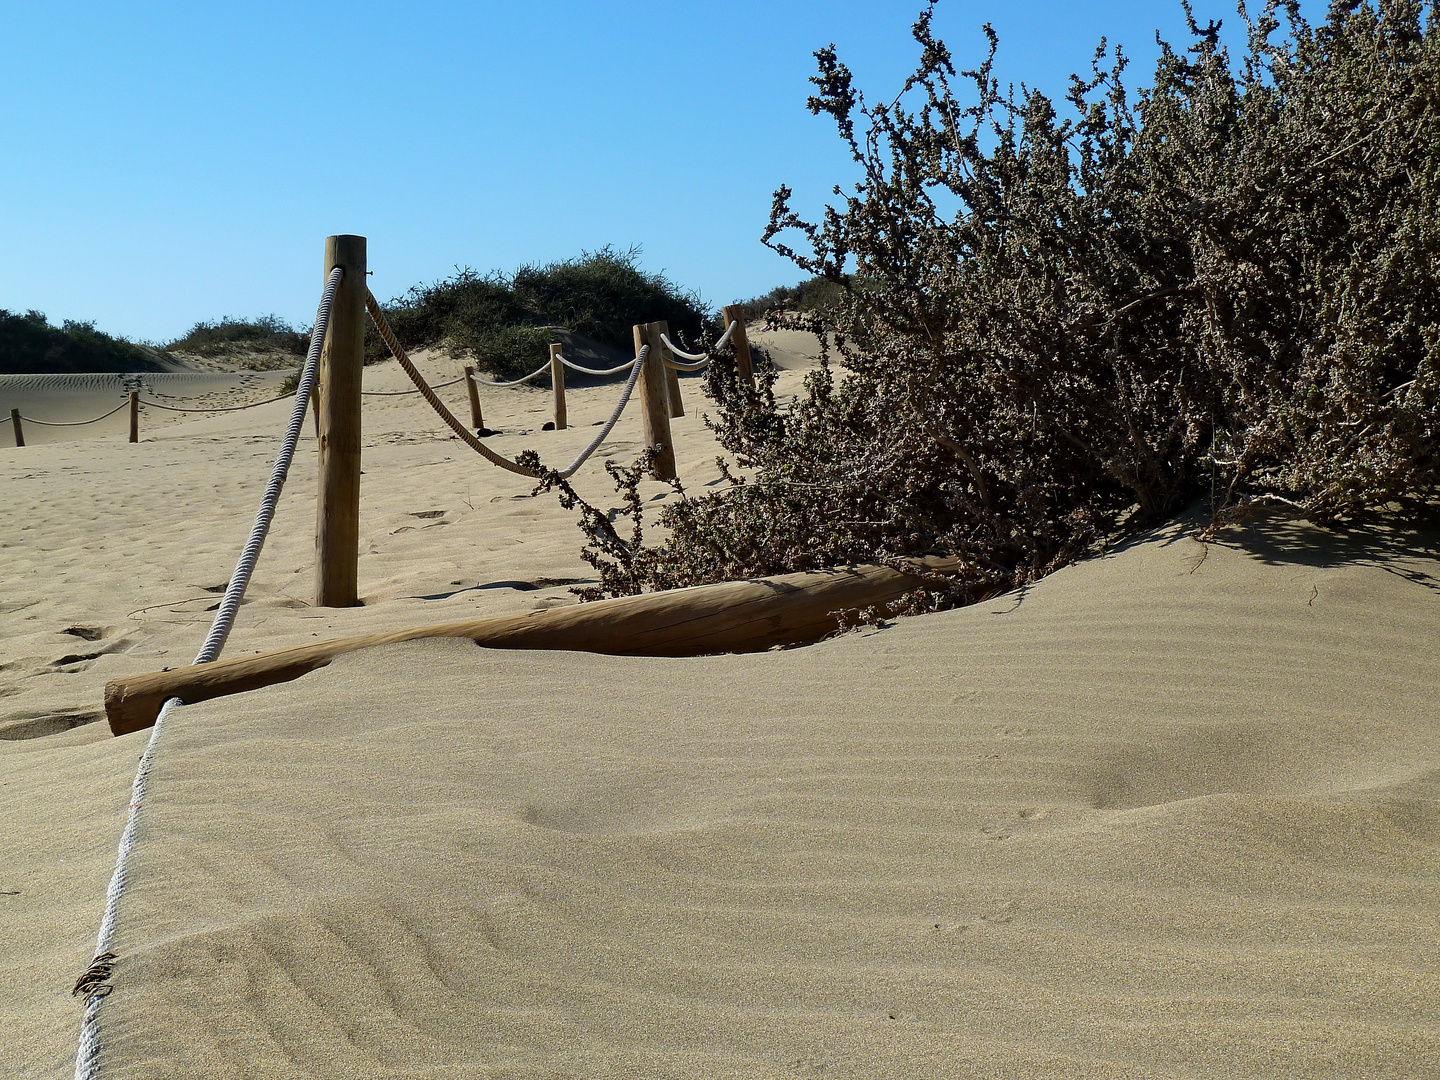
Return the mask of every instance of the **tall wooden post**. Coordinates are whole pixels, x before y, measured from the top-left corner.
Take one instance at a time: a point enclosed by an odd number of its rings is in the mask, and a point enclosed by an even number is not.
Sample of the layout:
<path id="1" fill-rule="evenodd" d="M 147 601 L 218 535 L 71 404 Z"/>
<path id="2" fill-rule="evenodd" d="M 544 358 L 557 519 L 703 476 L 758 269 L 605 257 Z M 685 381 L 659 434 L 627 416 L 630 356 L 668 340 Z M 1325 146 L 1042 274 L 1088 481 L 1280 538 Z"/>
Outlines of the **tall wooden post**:
<path id="1" fill-rule="evenodd" d="M 560 357 L 562 345 L 558 343 L 551 343 L 549 348 L 554 404 L 554 422 L 555 430 L 564 430 L 567 426 L 567 413 L 565 397 L 565 384 L 564 367 Z"/>
<path id="2" fill-rule="evenodd" d="M 737 374 L 749 385 L 753 387 L 753 367 L 751 354 L 746 332 L 746 322 L 742 307 L 738 305 L 722 307 L 722 321 L 727 328 L 732 321 L 737 323 L 731 339 L 735 349 Z"/>
<path id="3" fill-rule="evenodd" d="M 138 443 L 138 409 L 139 399 L 137 391 L 129 391 L 129 443 Z"/>
<path id="4" fill-rule="evenodd" d="M 339 234 L 326 239 L 324 267 L 326 279 L 336 265 L 345 271 L 333 301 L 328 331 L 320 359 L 320 382 L 319 487 L 317 505 L 317 606 L 344 607 L 357 605 L 358 520 L 361 455 L 361 394 L 366 286 L 366 237 Z"/>
<path id="5" fill-rule="evenodd" d="M 633 330 L 636 353 L 648 343 L 651 347 L 642 370 L 641 385 L 642 428 L 645 445 L 655 451 L 651 474 L 655 479 L 666 480 L 675 479 L 677 472 L 669 422 L 669 397 L 659 335 L 665 326 L 662 322 L 634 326 Z"/>
<path id="6" fill-rule="evenodd" d="M 476 369 L 472 366 L 466 366 L 464 370 L 471 415 L 471 427 L 477 430 L 483 429 L 484 425 L 478 389 L 475 379 Z"/>
<path id="7" fill-rule="evenodd" d="M 15 444 L 17 448 L 26 446 L 25 445 L 20 414 L 18 408 L 12 408 L 11 413 L 11 418 L 14 431 Z"/>
<path id="8" fill-rule="evenodd" d="M 668 407 L 668 415 L 672 418 L 684 417 L 685 413 L 679 387 L 677 372 L 666 363 L 663 367 L 665 376 Z M 658 350 L 662 358 L 669 358 L 671 354 L 661 341 L 659 335 L 663 333 L 667 338 L 669 335 L 668 322 L 662 321 L 651 325 L 657 326 L 659 330 L 652 338 L 652 352 Z"/>

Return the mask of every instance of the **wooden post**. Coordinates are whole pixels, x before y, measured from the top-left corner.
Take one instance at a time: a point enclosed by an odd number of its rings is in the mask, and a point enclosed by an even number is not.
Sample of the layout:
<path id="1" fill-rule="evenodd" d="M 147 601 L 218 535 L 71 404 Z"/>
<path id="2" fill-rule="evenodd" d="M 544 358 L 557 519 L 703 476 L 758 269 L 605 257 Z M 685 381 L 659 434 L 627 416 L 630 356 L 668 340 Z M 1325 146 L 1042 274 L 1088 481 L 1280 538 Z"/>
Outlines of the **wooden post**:
<path id="1" fill-rule="evenodd" d="M 129 391 L 129 443 L 138 443 L 138 411 L 139 399 L 137 391 Z"/>
<path id="2" fill-rule="evenodd" d="M 677 372 L 667 364 L 664 367 L 668 406 L 668 413 L 671 418 L 683 417 L 685 413 L 680 393 Z M 653 324 L 660 328 L 652 338 L 652 351 L 658 349 L 663 359 L 672 355 L 660 340 L 659 334 L 669 335 L 668 322 L 663 321 Z"/>
<path id="3" fill-rule="evenodd" d="M 484 427 L 478 388 L 474 377 L 477 370 L 472 366 L 466 366 L 464 369 L 471 415 L 471 426 L 478 431 Z"/>
<path id="4" fill-rule="evenodd" d="M 636 353 L 647 344 L 652 345 L 642 370 L 641 387 L 642 428 L 645 445 L 654 450 L 652 477 L 661 480 L 675 479 L 677 473 L 669 422 L 669 397 L 659 339 L 664 323 L 652 323 L 634 326 L 633 330 Z"/>
<path id="5" fill-rule="evenodd" d="M 567 426 L 567 414 L 565 396 L 564 366 L 560 358 L 562 347 L 561 343 L 551 343 L 549 348 L 554 404 L 554 421 L 555 431 L 564 430 Z"/>
<path id="6" fill-rule="evenodd" d="M 361 457 L 361 402 L 366 284 L 366 239 L 360 236 L 338 235 L 326 239 L 324 269 L 326 278 L 336 265 L 344 268 L 344 276 L 334 296 L 326 338 L 320 360 L 321 395 L 319 449 L 319 487 L 317 503 L 317 606 L 344 607 L 357 605 L 358 519 Z"/>
<path id="7" fill-rule="evenodd" d="M 12 408 L 11 412 L 11 416 L 14 432 L 15 444 L 17 448 L 25 446 L 20 415 L 18 408 Z"/>
<path id="8" fill-rule="evenodd" d="M 753 367 L 751 354 L 746 333 L 746 322 L 742 307 L 738 305 L 722 307 L 722 321 L 727 328 L 732 320 L 737 324 L 731 339 L 736 353 L 736 367 L 738 376 L 744 379 L 747 384 L 753 387 Z"/>

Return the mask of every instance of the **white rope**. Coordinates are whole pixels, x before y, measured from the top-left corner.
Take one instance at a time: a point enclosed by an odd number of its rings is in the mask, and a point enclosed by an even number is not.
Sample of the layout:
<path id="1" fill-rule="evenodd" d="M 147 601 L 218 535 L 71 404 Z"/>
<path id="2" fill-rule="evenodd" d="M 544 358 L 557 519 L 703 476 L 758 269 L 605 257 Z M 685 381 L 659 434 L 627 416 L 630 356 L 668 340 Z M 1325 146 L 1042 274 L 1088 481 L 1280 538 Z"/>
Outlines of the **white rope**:
<path id="1" fill-rule="evenodd" d="M 708 357 L 697 363 L 691 364 L 683 363 L 673 360 L 669 356 L 665 356 L 664 362 L 667 367 L 675 371 L 688 372 L 702 370 L 710 364 L 713 358 Z"/>
<path id="2" fill-rule="evenodd" d="M 477 375 L 470 376 L 477 384 L 499 388 L 510 387 L 531 381 L 542 373 L 549 370 L 551 363 L 547 360 L 542 366 L 529 374 L 517 380 L 496 382 L 482 379 Z"/>
<path id="3" fill-rule="evenodd" d="M 711 348 L 708 352 L 696 354 L 687 352 L 676 347 L 664 333 L 660 334 L 660 339 L 670 353 L 683 359 L 697 362 L 692 364 L 679 363 L 666 357 L 666 366 L 679 371 L 694 371 L 702 369 L 712 361 L 714 352 L 723 347 L 730 338 L 738 324 L 737 320 L 732 320 L 724 333 Z"/>
<path id="4" fill-rule="evenodd" d="M 140 808 L 146 792 L 149 774 L 164 723 L 174 706 L 181 704 L 180 699 L 172 697 L 165 702 L 158 715 L 145 749 L 141 756 L 133 785 L 128 817 L 118 848 L 116 866 L 107 891 L 106 905 L 97 939 L 95 958 L 90 967 L 77 981 L 74 993 L 84 993 L 86 1002 L 77 1052 L 75 1072 L 75 1080 L 94 1080 L 98 1075 L 98 1062 L 100 1046 L 99 1015 L 101 1004 L 112 990 L 108 980 L 112 973 L 116 956 L 111 950 L 118 902 L 128 880 L 128 859 L 134 846 Z"/>
<path id="5" fill-rule="evenodd" d="M 613 375 L 628 369 L 634 364 L 633 359 L 610 369 L 592 369 L 573 363 L 562 355 L 557 354 L 557 358 L 567 367 L 574 371 L 585 374 L 599 376 Z"/>
<path id="6" fill-rule="evenodd" d="M 331 272 L 312 333 L 312 341 L 298 387 L 288 427 L 248 539 L 221 602 L 216 617 L 204 646 L 194 662 L 198 664 L 211 662 L 218 656 L 233 625 L 235 616 L 269 529 L 297 445 L 316 377 L 319 356 L 327 330 L 331 303 L 344 271 L 337 266 Z"/>
<path id="7" fill-rule="evenodd" d="M 324 341 L 334 295 L 344 273 L 338 266 L 329 275 L 317 316 L 310 346 L 284 440 L 249 537 L 227 587 L 212 627 L 193 664 L 213 663 L 223 648 L 266 536 L 297 444 L 315 379 L 319 355 Z M 110 979 L 116 958 L 111 949 L 119 901 L 128 879 L 128 858 L 134 846 L 140 810 L 164 721 L 175 706 L 184 704 L 177 696 L 165 700 L 138 766 L 127 822 L 117 851 L 117 863 L 109 886 L 93 962 L 77 981 L 74 993 L 85 995 L 86 1005 L 77 1052 L 75 1080 L 93 1080 L 97 1077 L 100 1046 L 99 1018 L 100 1004 L 111 991 Z"/>
<path id="8" fill-rule="evenodd" d="M 642 347 L 641 354 L 632 363 L 632 371 L 614 411 L 595 438 L 567 468 L 559 473 L 562 478 L 567 479 L 576 472 L 604 441 L 622 414 L 630 398 L 642 369 L 649 346 Z"/>

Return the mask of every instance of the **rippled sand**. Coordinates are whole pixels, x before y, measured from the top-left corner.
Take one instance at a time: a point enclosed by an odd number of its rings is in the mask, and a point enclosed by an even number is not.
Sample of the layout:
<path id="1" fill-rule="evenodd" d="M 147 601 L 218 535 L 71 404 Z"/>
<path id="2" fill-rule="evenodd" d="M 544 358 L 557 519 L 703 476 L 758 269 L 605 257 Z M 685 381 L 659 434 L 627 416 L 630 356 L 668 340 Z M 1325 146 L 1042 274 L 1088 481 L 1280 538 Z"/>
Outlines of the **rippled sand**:
<path id="1" fill-rule="evenodd" d="M 1334 532 L 1271 521 L 1201 545 L 1181 522 L 992 602 L 790 651 L 674 660 L 484 651 L 466 642 L 426 641 L 348 656 L 298 681 L 179 710 L 161 742 L 116 940 L 120 958 L 103 1025 L 105 1077 L 986 1077 L 990 1078 L 1419 1077 L 1440 1060 L 1440 649 L 1440 567 L 1433 524 Z M 106 678 L 190 662 L 253 514 L 286 405 L 156 428 L 135 447 L 113 438 L 0 451 L 8 511 L 0 521 L 0 808 L 5 825 L 0 902 L 0 1074 L 70 1076 L 80 1011 L 68 988 L 90 957 L 144 732 L 114 740 L 98 717 Z M 226 656 L 352 633 L 571 603 L 561 579 L 591 578 L 570 513 L 474 457 L 413 396 L 366 399 L 360 576 L 364 608 L 312 608 L 314 436 L 308 432 Z M 541 432 L 550 402 L 544 391 L 486 391 L 497 448 L 568 460 L 610 408 L 614 385 L 575 391 L 568 432 Z M 693 381 L 685 379 L 688 416 L 674 424 L 682 477 L 697 490 L 717 476 Z M 619 504 L 597 464 L 579 477 L 580 492 L 602 507 Z M 626 416 L 610 454 L 627 463 L 639 448 L 639 416 Z M 369 388 L 400 389 L 400 374 L 386 364 L 365 373 Z M 437 382 L 459 373 L 453 360 L 420 358 Z M 795 349 L 780 390 L 794 392 L 805 367 Z M 463 386 L 441 394 L 463 411 Z"/>

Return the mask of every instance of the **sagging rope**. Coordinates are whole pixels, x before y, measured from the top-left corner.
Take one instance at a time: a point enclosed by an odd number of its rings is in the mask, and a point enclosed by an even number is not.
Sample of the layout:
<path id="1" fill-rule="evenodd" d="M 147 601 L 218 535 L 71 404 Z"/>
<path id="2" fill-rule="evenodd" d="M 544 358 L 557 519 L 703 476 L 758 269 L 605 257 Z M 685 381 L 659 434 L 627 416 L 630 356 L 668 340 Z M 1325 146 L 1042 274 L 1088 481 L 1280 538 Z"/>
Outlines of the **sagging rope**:
<path id="1" fill-rule="evenodd" d="M 517 380 L 507 381 L 493 381 L 482 379 L 477 375 L 470 376 L 476 384 L 498 388 L 502 388 L 514 386 L 529 382 L 550 369 L 551 363 L 547 360 L 541 367 Z"/>
<path id="2" fill-rule="evenodd" d="M 396 396 L 413 394 L 419 392 L 415 387 L 397 391 L 362 391 L 362 396 Z M 467 377 L 463 375 L 446 382 L 434 385 L 432 389 L 442 389 L 463 381 Z"/>
<path id="3" fill-rule="evenodd" d="M 713 357 L 713 352 L 721 348 L 729 341 L 738 323 L 733 319 L 722 335 L 707 353 L 693 354 L 677 348 L 664 333 L 660 338 L 670 353 L 685 360 L 698 362 L 693 364 L 678 363 L 667 357 L 665 361 L 668 367 L 681 371 L 696 371 L 706 367 Z M 632 361 L 607 369 L 592 369 L 577 364 L 558 353 L 555 358 L 572 371 L 593 376 L 606 376 L 625 371 L 632 365 Z M 471 377 L 477 384 L 498 388 L 515 386 L 532 380 L 550 368 L 548 362 L 529 374 L 513 381 L 492 381 L 483 379 L 476 375 Z"/>
<path id="4" fill-rule="evenodd" d="M 283 394 L 276 397 L 245 405 L 225 407 L 191 408 L 175 407 L 144 399 L 140 399 L 140 404 L 168 411 L 183 413 L 220 413 L 234 411 L 241 411 L 291 398 L 291 394 Z"/>
<path id="5" fill-rule="evenodd" d="M 635 361 L 628 361 L 613 368 L 600 370 L 583 367 L 572 362 L 558 353 L 557 357 L 564 366 L 574 371 L 585 374 L 599 376 L 605 376 L 615 374 L 628 369 Z"/>
<path id="6" fill-rule="evenodd" d="M 101 415 L 89 420 L 74 422 L 52 422 L 21 415 L 20 419 L 26 422 L 44 426 L 55 427 L 85 426 L 106 418 L 126 407 L 129 399 L 115 408 Z"/>
<path id="7" fill-rule="evenodd" d="M 516 474 L 540 480 L 546 473 L 545 469 L 538 471 L 506 458 L 492 450 L 476 437 L 439 399 L 409 359 L 390 327 L 381 306 L 367 289 L 366 305 L 376 328 L 396 359 L 434 410 L 463 441 L 493 464 Z M 566 479 L 575 473 L 605 440 L 623 412 L 632 394 L 649 351 L 648 344 L 630 364 L 631 373 L 614 410 L 594 440 L 558 475 Z"/>
<path id="8" fill-rule="evenodd" d="M 334 297 L 343 275 L 343 268 L 337 266 L 330 272 L 316 318 L 312 338 L 286 433 L 254 523 L 206 639 L 192 664 L 204 664 L 216 661 L 233 626 L 237 612 L 272 521 L 284 481 L 293 458 L 315 380 L 319 356 L 325 338 Z M 77 1052 L 75 1080 L 93 1080 L 97 1077 L 100 1047 L 99 1008 L 113 988 L 110 982 L 118 956 L 111 950 L 118 904 L 128 879 L 128 859 L 135 842 L 140 809 L 146 791 L 148 777 L 165 720 L 182 699 L 173 696 L 163 703 L 137 770 L 127 821 L 118 847 L 116 867 L 108 889 L 94 959 L 77 980 L 72 993 L 84 997 L 86 1005 Z"/>
<path id="9" fill-rule="evenodd" d="M 714 352 L 724 346 L 729 340 L 735 331 L 738 321 L 732 320 L 724 333 L 708 352 L 696 354 L 687 352 L 678 348 L 671 342 L 666 334 L 661 334 L 660 339 L 670 353 L 689 361 L 696 361 L 692 364 L 686 364 L 674 361 L 667 357 L 666 362 L 667 366 L 678 371 L 694 371 L 702 369 L 712 361 Z"/>

